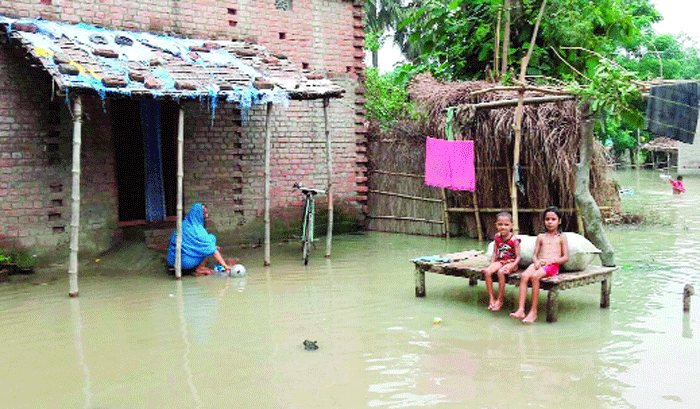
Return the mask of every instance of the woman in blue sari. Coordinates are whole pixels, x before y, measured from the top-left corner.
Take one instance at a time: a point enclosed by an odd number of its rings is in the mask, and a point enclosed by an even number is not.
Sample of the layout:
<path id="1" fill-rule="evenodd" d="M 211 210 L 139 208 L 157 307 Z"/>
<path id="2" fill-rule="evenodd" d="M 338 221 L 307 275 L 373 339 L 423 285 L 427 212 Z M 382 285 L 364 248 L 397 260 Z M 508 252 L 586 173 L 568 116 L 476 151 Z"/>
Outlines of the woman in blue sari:
<path id="1" fill-rule="evenodd" d="M 186 270 L 195 269 L 193 274 L 200 275 L 214 274 L 214 271 L 206 266 L 209 257 L 213 256 L 217 262 L 229 271 L 230 267 L 222 256 L 216 243 L 216 237 L 212 234 L 208 233 L 204 225 L 204 221 L 208 219 L 208 214 L 206 206 L 201 203 L 193 203 L 190 209 L 182 224 L 181 265 L 182 270 Z M 168 252 L 167 261 L 170 266 L 175 266 L 177 231 L 174 231 L 171 236 Z"/>

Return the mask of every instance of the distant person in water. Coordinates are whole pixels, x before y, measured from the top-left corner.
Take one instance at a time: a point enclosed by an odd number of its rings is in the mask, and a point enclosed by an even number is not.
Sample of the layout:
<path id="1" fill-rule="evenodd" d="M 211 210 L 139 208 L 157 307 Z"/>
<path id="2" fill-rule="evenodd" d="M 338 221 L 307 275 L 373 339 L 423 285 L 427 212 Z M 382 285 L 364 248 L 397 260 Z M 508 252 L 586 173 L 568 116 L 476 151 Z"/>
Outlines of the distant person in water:
<path id="1" fill-rule="evenodd" d="M 182 224 L 181 265 L 182 270 L 189 270 L 194 269 L 194 275 L 208 275 L 215 272 L 206 266 L 209 257 L 213 256 L 216 261 L 225 268 L 228 273 L 231 267 L 224 259 L 216 243 L 216 237 L 208 232 L 205 227 L 205 221 L 208 220 L 208 214 L 207 207 L 201 203 L 193 203 Z M 177 231 L 172 232 L 168 252 L 167 261 L 170 266 L 175 266 L 176 250 Z"/>
<path id="2" fill-rule="evenodd" d="M 560 232 L 561 216 L 560 210 L 555 207 L 550 207 L 544 210 L 543 216 L 546 232 L 537 236 L 531 264 L 521 276 L 519 290 L 519 304 L 517 310 L 510 314 L 511 317 L 522 320 L 523 323 L 533 323 L 537 318 L 537 311 L 539 296 L 540 280 L 544 277 L 550 277 L 558 274 L 560 265 L 566 263 L 569 258 L 567 238 Z M 532 299 L 529 313 L 525 316 L 525 306 L 528 281 L 532 283 Z"/>
<path id="3" fill-rule="evenodd" d="M 679 175 L 678 174 L 677 179 L 670 179 L 670 183 L 672 184 L 673 193 L 674 195 L 678 195 L 685 192 L 685 188 L 683 182 L 683 176 Z"/>
<path id="4" fill-rule="evenodd" d="M 520 258 L 520 240 L 513 232 L 513 222 L 511 214 L 507 212 L 501 212 L 496 217 L 496 228 L 497 232 L 494 238 L 493 252 L 490 265 L 482 270 L 485 276 L 486 285 L 489 296 L 489 301 L 488 310 L 495 311 L 499 311 L 503 305 L 503 301 L 505 284 L 505 276 L 517 269 Z M 497 274 L 499 284 L 498 289 L 497 297 L 494 297 L 493 284 L 493 273 Z"/>

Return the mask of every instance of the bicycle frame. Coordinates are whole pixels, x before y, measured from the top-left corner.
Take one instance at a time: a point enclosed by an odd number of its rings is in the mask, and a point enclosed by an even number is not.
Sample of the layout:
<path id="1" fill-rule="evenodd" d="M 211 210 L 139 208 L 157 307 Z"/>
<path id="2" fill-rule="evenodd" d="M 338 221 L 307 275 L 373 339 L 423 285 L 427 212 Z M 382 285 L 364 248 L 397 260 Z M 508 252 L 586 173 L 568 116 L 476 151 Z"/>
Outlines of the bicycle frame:
<path id="1" fill-rule="evenodd" d="M 304 213 L 302 221 L 302 256 L 304 265 L 308 264 L 308 258 L 314 239 L 314 227 L 315 205 L 315 200 L 314 196 L 317 194 L 325 194 L 327 191 L 320 189 L 315 189 L 302 187 L 299 183 L 295 183 L 293 187 L 300 190 L 305 197 L 305 204 Z"/>

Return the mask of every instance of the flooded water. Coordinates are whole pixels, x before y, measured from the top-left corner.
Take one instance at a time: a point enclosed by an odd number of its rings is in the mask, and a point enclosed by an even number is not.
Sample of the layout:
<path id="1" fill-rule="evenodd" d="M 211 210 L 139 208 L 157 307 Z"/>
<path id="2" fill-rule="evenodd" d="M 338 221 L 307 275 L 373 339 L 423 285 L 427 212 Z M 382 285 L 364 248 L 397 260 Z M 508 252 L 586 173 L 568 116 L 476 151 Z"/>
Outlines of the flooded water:
<path id="1" fill-rule="evenodd" d="M 599 284 L 560 292 L 559 322 L 548 325 L 543 316 L 531 327 L 507 317 L 517 298 L 516 288 L 507 288 L 505 309 L 496 313 L 488 311 L 484 283 L 472 288 L 465 279 L 427 274 L 427 298 L 414 298 L 413 257 L 477 248 L 484 249 L 487 244 L 463 239 L 443 239 L 376 233 L 335 237 L 332 260 L 323 259 L 325 239 L 304 268 L 298 244 L 272 246 L 272 267 L 262 268 L 262 251 L 249 250 L 240 254 L 249 271 L 246 278 L 186 277 L 177 282 L 161 271 L 125 271 L 120 274 L 97 274 L 83 267 L 79 298 L 69 299 L 67 277 L 44 285 L 0 285 L 0 338 L 2 342 L 0 381 L 0 407 L 7 408 L 501 408 L 700 408 L 700 300 L 693 296 L 690 314 L 682 314 L 682 288 L 691 283 L 699 293 L 700 179 L 686 177 L 687 194 L 673 197 L 668 180 L 651 171 L 616 173 L 626 193 L 622 209 L 643 214 L 658 224 L 607 228 L 621 270 L 614 275 L 610 309 L 601 309 Z M 301 343 L 306 339 L 317 341 L 319 350 L 307 352 Z"/>

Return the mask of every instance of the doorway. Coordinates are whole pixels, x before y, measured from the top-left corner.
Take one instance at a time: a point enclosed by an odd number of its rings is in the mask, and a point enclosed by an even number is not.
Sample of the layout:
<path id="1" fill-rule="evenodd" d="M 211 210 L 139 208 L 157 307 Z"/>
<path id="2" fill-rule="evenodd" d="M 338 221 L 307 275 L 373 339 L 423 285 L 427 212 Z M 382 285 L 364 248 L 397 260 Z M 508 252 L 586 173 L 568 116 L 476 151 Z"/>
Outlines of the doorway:
<path id="1" fill-rule="evenodd" d="M 179 105 L 172 101 L 145 101 L 121 99 L 112 102 L 112 124 L 115 153 L 115 162 L 118 202 L 118 221 L 123 225 L 153 223 L 174 218 L 176 210 L 176 140 Z"/>

